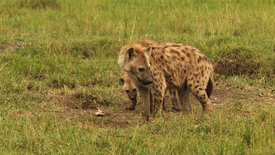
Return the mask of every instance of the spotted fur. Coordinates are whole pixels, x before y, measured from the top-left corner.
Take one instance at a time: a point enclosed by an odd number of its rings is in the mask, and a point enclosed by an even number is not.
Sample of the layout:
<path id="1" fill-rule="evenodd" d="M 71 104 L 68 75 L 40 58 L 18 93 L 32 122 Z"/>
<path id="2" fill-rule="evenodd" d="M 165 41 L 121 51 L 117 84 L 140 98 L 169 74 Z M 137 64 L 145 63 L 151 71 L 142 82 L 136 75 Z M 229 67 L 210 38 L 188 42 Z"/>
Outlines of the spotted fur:
<path id="1" fill-rule="evenodd" d="M 212 109 L 212 104 L 209 98 L 213 88 L 213 69 L 212 65 L 206 56 L 203 55 L 198 49 L 188 45 L 171 43 L 157 43 L 150 41 L 137 41 L 124 46 L 122 48 L 119 54 L 118 63 L 127 73 L 138 89 L 144 102 L 144 114 L 148 120 L 149 119 L 150 111 L 150 92 L 152 93 L 153 101 L 153 105 L 159 106 L 163 101 L 163 97 L 166 89 L 173 90 L 177 90 L 183 109 L 183 113 L 187 113 L 191 112 L 191 107 L 189 99 L 189 93 L 191 92 L 200 102 L 205 113 Z"/>

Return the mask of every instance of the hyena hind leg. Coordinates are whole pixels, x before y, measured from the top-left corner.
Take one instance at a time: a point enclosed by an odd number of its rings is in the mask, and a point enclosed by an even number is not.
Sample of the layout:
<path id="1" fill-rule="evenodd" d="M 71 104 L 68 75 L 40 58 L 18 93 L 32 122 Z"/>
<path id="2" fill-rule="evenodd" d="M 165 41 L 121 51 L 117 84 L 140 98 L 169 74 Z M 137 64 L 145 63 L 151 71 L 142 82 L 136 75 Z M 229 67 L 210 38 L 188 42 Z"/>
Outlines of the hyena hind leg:
<path id="1" fill-rule="evenodd" d="M 202 106 L 204 114 L 205 113 L 209 113 L 207 112 L 212 111 L 212 104 L 210 100 L 207 95 L 206 90 L 201 88 L 197 88 L 199 89 L 191 89 L 192 94 L 199 100 Z"/>
<path id="2" fill-rule="evenodd" d="M 177 90 L 173 89 L 174 90 L 169 90 L 170 95 L 172 103 L 173 108 L 172 106 L 172 108 L 173 110 L 178 112 L 179 110 L 180 112 L 180 107 L 179 106 L 181 103 L 179 96 L 179 94 Z"/>

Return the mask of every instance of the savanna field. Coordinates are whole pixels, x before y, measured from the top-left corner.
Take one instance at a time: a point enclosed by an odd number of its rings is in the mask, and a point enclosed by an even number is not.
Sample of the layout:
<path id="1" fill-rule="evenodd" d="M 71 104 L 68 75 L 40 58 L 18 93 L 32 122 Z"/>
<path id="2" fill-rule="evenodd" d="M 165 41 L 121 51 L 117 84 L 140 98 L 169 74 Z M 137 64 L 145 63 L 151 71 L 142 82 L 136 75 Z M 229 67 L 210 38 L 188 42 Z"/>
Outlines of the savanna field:
<path id="1" fill-rule="evenodd" d="M 0 154 L 275 154 L 275 0 L 187 0 L 183 1 L 179 0 L 111 0 L 0 0 Z M 118 82 L 123 73 L 117 62 L 118 54 L 122 46 L 139 39 L 144 39 L 165 42 L 183 43 L 196 47 L 211 60 L 215 68 L 215 84 L 213 94 L 210 98 L 213 104 L 214 112 L 202 116 L 202 108 L 198 101 L 191 96 L 192 114 L 187 115 L 171 110 L 168 96 L 166 110 L 152 115 L 149 123 L 145 121 L 142 115 L 142 104 L 139 100 L 135 111 L 125 110 L 131 104 L 124 91 Z M 105 113 L 103 117 L 94 116 L 98 108 Z"/>

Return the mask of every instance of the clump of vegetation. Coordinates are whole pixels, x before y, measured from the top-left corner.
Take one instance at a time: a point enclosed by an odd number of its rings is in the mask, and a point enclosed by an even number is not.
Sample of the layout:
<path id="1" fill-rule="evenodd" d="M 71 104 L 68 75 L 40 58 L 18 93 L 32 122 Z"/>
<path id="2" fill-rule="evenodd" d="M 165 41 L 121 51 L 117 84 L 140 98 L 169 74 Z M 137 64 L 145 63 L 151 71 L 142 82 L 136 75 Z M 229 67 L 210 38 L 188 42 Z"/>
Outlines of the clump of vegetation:
<path id="1" fill-rule="evenodd" d="M 215 59 L 213 63 L 215 71 L 215 73 L 217 73 L 223 75 L 231 76 L 240 75 L 246 75 L 250 76 L 255 74 L 259 74 L 259 68 L 260 68 L 259 64 L 255 63 L 250 55 L 247 54 L 247 56 L 243 56 L 238 53 L 238 51 L 232 51 L 234 52 L 222 53 L 220 54 L 219 58 Z"/>

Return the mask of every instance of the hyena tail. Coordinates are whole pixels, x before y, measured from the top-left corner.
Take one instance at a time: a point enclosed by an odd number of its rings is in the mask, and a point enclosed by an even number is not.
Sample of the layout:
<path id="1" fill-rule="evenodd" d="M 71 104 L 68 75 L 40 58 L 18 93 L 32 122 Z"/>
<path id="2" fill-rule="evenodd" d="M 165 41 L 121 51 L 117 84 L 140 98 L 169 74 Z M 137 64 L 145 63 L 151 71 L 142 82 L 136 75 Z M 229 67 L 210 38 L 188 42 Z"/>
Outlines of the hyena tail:
<path id="1" fill-rule="evenodd" d="M 209 78 L 209 80 L 207 85 L 206 92 L 209 99 L 211 94 L 212 93 L 214 84 L 213 75 Z"/>

